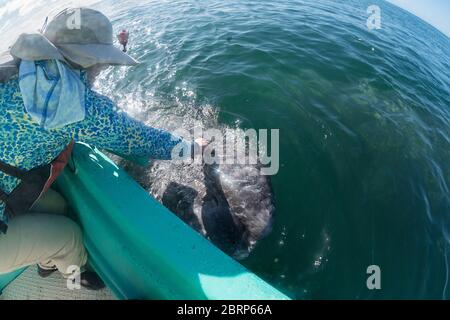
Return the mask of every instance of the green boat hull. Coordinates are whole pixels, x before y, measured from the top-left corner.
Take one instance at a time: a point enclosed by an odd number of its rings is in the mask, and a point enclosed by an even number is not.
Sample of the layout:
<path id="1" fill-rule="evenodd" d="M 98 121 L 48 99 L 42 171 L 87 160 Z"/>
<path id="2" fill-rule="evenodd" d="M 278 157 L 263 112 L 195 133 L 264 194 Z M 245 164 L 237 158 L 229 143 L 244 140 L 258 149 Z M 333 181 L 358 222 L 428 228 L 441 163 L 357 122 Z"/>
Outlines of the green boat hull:
<path id="1" fill-rule="evenodd" d="M 117 297 L 121 299 L 289 299 L 287 297 L 225 254 L 188 226 L 166 208 L 154 199 L 129 176 L 101 152 L 84 144 L 76 144 L 72 160 L 57 182 L 58 188 L 69 202 L 76 214 L 85 234 L 85 244 L 90 256 L 90 263 Z M 3 281 L 3 286 L 17 275 L 16 271 L 16 275 L 0 276 L 0 290 Z"/>

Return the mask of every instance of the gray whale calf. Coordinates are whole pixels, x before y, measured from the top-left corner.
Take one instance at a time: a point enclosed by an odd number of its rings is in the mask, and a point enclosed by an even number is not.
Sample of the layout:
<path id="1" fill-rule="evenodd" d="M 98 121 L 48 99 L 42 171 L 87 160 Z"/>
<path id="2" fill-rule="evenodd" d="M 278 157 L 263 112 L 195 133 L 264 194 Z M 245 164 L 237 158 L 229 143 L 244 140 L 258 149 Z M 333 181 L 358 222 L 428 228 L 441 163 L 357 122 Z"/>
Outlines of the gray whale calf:
<path id="1" fill-rule="evenodd" d="M 127 172 L 145 189 L 156 199 L 173 212 L 187 224 L 213 243 L 224 252 L 236 259 L 242 259 L 248 256 L 259 240 L 271 231 L 275 209 L 274 198 L 269 176 L 260 175 L 260 164 L 226 164 L 222 161 L 218 164 L 186 163 L 163 160 L 153 161 L 145 167 L 111 154 L 112 159 Z M 185 128 L 199 127 L 206 128 L 214 128 L 225 132 L 227 127 L 218 124 L 216 111 L 211 108 L 205 108 L 195 109 L 177 106 L 176 108 L 149 110 L 145 112 L 139 112 L 133 116 L 150 125 L 172 131 L 180 127 Z"/>
<path id="2" fill-rule="evenodd" d="M 194 163 L 186 163 L 163 160 L 153 161 L 145 167 L 113 155 L 113 160 L 126 171 L 144 188 L 156 199 L 178 216 L 186 223 L 213 243 L 223 251 L 236 259 L 242 259 L 248 256 L 259 240 L 271 231 L 275 207 L 272 189 L 269 176 L 261 175 L 259 164 L 226 164 L 221 162 L 217 164 Z"/>
<path id="3" fill-rule="evenodd" d="M 260 175 L 260 164 L 224 164 L 185 163 L 170 161 L 153 161 L 149 166 L 144 167 L 118 157 L 112 156 L 117 164 L 123 168 L 155 198 L 174 213 L 186 223 L 213 243 L 223 251 L 236 259 L 242 259 L 248 256 L 259 240 L 269 233 L 272 227 L 275 208 L 274 203 L 274 197 L 269 176 Z"/>

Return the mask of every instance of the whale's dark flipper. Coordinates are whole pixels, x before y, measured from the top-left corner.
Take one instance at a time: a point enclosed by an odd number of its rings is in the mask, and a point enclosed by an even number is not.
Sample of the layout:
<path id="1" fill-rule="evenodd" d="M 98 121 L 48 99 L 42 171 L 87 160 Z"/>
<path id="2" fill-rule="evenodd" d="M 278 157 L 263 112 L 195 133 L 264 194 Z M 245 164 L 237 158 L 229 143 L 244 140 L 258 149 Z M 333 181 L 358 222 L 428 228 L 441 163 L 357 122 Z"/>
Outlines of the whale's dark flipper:
<path id="1" fill-rule="evenodd" d="M 247 164 L 217 164 L 179 163 L 172 161 L 153 161 L 149 167 L 143 167 L 117 157 L 112 158 L 121 166 L 158 200 L 194 229 L 207 238 L 224 252 L 237 259 L 246 258 L 260 239 L 270 232 L 272 225 L 275 208 L 274 203 L 274 198 L 269 177 L 260 174 L 260 166 Z"/>

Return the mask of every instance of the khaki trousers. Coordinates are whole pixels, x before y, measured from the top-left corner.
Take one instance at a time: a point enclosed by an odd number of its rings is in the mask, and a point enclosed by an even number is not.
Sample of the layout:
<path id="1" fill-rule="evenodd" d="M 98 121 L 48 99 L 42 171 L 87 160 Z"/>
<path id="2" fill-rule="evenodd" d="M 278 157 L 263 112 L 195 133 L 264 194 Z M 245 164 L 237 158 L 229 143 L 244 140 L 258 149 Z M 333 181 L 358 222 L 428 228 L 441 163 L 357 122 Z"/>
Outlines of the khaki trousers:
<path id="1" fill-rule="evenodd" d="M 32 209 L 30 213 L 13 218 L 8 225 L 8 229 L 6 234 L 0 234 L 0 274 L 10 272 L 23 267 L 39 263 L 42 267 L 47 268 L 56 266 L 60 272 L 67 275 L 71 273 L 69 267 L 74 265 L 81 268 L 87 263 L 87 255 L 83 243 L 83 239 L 81 230 L 77 224 L 63 215 L 66 208 L 65 200 L 57 193 L 50 189 L 36 204 Z"/>

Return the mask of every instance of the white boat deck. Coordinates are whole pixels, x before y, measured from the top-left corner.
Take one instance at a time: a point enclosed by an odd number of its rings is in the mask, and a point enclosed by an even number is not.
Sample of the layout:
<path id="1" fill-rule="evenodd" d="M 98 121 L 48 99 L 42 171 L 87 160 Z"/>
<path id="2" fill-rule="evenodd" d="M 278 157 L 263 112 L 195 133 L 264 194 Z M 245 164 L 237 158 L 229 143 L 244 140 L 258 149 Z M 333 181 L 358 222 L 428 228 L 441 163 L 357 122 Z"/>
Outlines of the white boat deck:
<path id="1" fill-rule="evenodd" d="M 36 266 L 32 266 L 27 269 L 5 288 L 0 296 L 0 300 L 114 300 L 116 299 L 109 289 L 105 289 L 97 291 L 93 291 L 82 288 L 78 290 L 71 290 L 67 288 L 65 279 L 57 272 L 54 273 L 46 278 L 41 278 L 37 273 Z"/>

